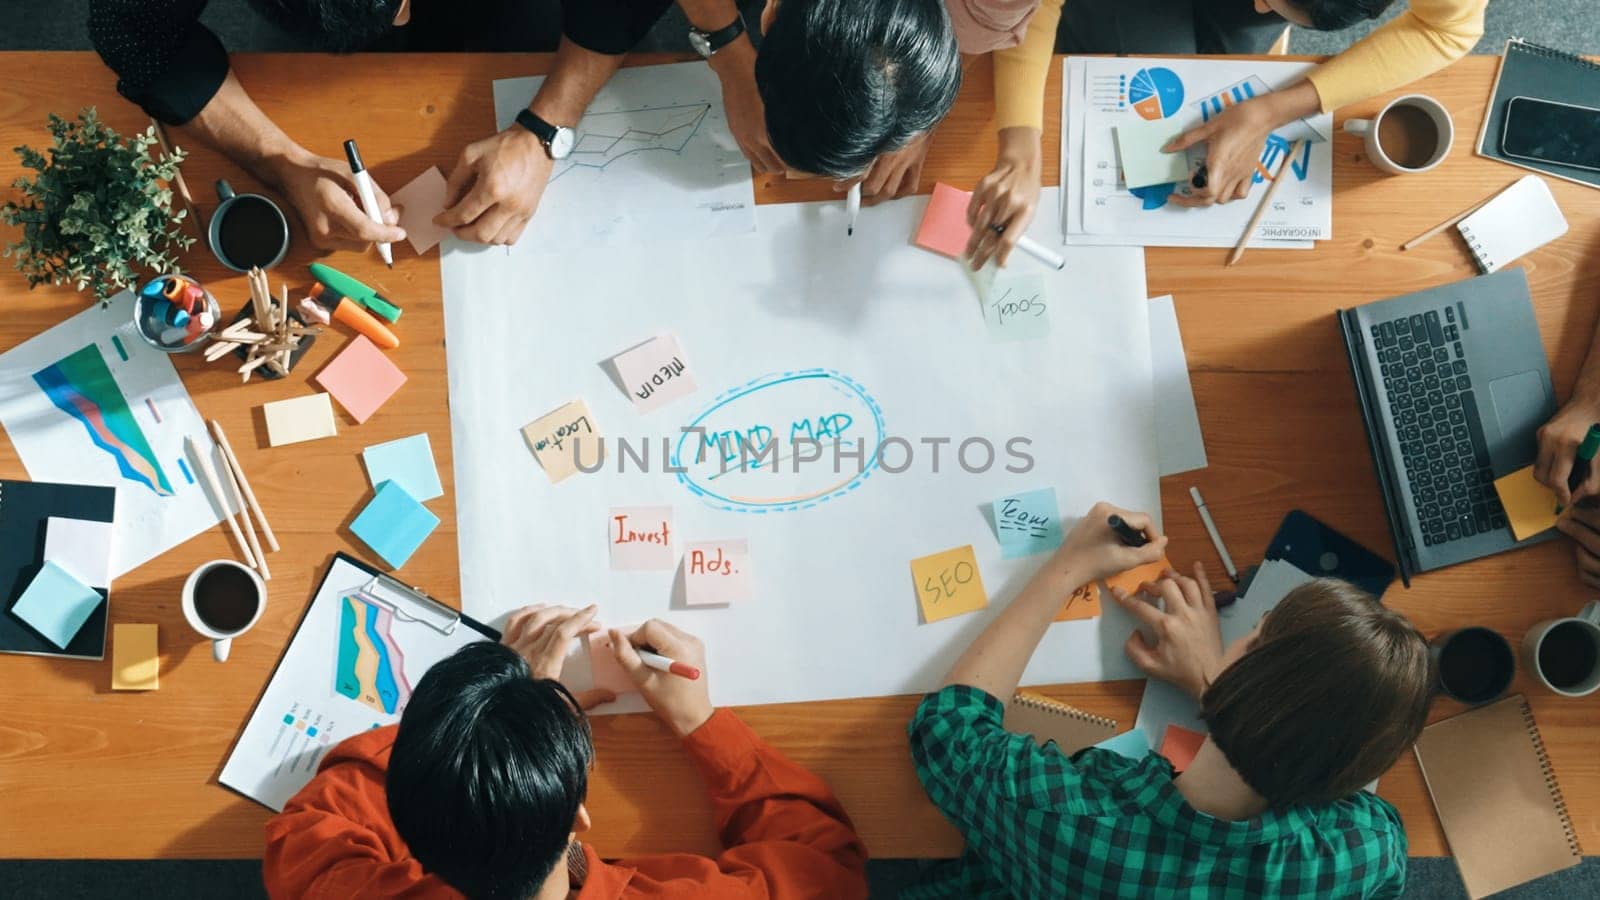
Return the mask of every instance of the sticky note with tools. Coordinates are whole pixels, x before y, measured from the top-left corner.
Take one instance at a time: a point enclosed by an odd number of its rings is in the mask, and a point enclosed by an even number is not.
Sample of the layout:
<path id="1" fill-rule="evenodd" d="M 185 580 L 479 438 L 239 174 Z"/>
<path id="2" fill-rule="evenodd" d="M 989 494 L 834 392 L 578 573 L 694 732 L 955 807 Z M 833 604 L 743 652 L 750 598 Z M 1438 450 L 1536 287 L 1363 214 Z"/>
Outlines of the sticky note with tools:
<path id="1" fill-rule="evenodd" d="M 691 393 L 696 389 L 695 381 L 676 338 L 668 334 L 655 337 L 620 353 L 611 360 L 622 383 L 635 407 L 642 412 L 650 412 Z"/>
<path id="2" fill-rule="evenodd" d="M 1067 601 L 1052 619 L 1057 622 L 1098 618 L 1101 613 L 1101 595 L 1098 585 L 1092 582 L 1081 586 L 1070 595 Z"/>
<path id="3" fill-rule="evenodd" d="M 1044 488 L 999 498 L 992 503 L 993 522 L 1003 557 L 1009 559 L 1047 552 L 1061 545 L 1063 537 L 1054 488 Z"/>
<path id="4" fill-rule="evenodd" d="M 408 377 L 366 336 L 357 336 L 315 376 L 315 380 L 359 423 L 367 422 L 404 384 Z"/>
<path id="5" fill-rule="evenodd" d="M 606 524 L 612 570 L 669 570 L 675 567 L 676 555 L 674 551 L 673 510 L 670 506 L 648 507 L 616 507 L 611 509 Z"/>
<path id="6" fill-rule="evenodd" d="M 1035 269 L 1023 270 L 999 268 L 984 288 L 981 298 L 984 318 L 991 338 L 997 340 L 1027 340 L 1048 336 L 1050 328 L 1048 291 L 1045 276 Z"/>
<path id="7" fill-rule="evenodd" d="M 1516 540 L 1521 541 L 1554 527 L 1557 521 L 1559 504 L 1553 492 L 1535 479 L 1532 465 L 1497 479 L 1494 484 Z"/>
<path id="8" fill-rule="evenodd" d="M 262 408 L 268 435 L 268 444 L 274 447 L 337 436 L 330 396 L 326 392 L 264 404 Z"/>
<path id="9" fill-rule="evenodd" d="M 551 483 L 559 483 L 578 471 L 580 466 L 592 472 L 599 466 L 603 454 L 601 433 L 583 399 L 576 399 L 543 416 L 523 428 L 524 437 Z"/>
<path id="10" fill-rule="evenodd" d="M 743 538 L 692 543 L 686 546 L 683 558 L 686 604 L 690 606 L 728 605 L 749 599 L 750 593 L 750 581 L 748 543 Z"/>
<path id="11" fill-rule="evenodd" d="M 373 489 L 381 487 L 384 482 L 394 481 L 417 501 L 427 501 L 443 496 L 443 489 L 433 455 L 430 440 L 426 433 L 367 447 L 362 454 Z"/>
<path id="12" fill-rule="evenodd" d="M 66 518 L 47 517 L 44 558 L 55 562 L 85 584 L 94 588 L 109 588 L 111 581 L 111 555 L 113 531 L 113 523 Z"/>
<path id="13" fill-rule="evenodd" d="M 971 234 L 971 228 L 967 222 L 966 211 L 971 198 L 970 192 L 960 190 L 944 183 L 936 183 L 914 239 L 916 246 L 957 259 L 963 258 Z"/>
<path id="14" fill-rule="evenodd" d="M 972 546 L 967 545 L 911 560 L 911 568 L 915 587 L 925 624 L 987 608 L 987 598 Z"/>
<path id="15" fill-rule="evenodd" d="M 417 254 L 422 255 L 439 243 L 449 230 L 433 224 L 433 220 L 445 207 L 447 181 L 436 166 L 428 169 L 390 196 L 391 204 L 400 208 L 400 225 Z"/>
<path id="16" fill-rule="evenodd" d="M 1206 739 L 1205 734 L 1173 724 L 1167 726 L 1159 753 L 1171 763 L 1175 771 L 1180 774 L 1188 768 L 1200 750 Z"/>
<path id="17" fill-rule="evenodd" d="M 1129 120 L 1115 127 L 1117 147 L 1126 187 L 1130 189 L 1180 182 L 1190 178 L 1187 156 L 1184 152 L 1164 153 L 1162 148 L 1187 130 L 1178 117 L 1155 120 Z"/>
<path id="18" fill-rule="evenodd" d="M 117 624 L 113 626 L 112 649 L 112 689 L 138 691 L 159 689 L 158 625 L 154 624 Z"/>
<path id="19" fill-rule="evenodd" d="M 392 568 L 402 567 L 438 525 L 440 520 L 396 483 L 391 481 L 385 483 L 378 489 L 375 497 L 351 524 L 351 531 Z"/>
<path id="20" fill-rule="evenodd" d="M 46 560 L 10 612 L 58 647 L 65 648 L 104 600 L 101 594 L 52 561 Z"/>
<path id="21" fill-rule="evenodd" d="M 588 634 L 587 645 L 594 688 L 609 690 L 619 695 L 639 691 L 637 687 L 616 658 L 609 632 L 604 630 Z M 634 630 L 631 626 L 621 629 L 625 635 Z"/>

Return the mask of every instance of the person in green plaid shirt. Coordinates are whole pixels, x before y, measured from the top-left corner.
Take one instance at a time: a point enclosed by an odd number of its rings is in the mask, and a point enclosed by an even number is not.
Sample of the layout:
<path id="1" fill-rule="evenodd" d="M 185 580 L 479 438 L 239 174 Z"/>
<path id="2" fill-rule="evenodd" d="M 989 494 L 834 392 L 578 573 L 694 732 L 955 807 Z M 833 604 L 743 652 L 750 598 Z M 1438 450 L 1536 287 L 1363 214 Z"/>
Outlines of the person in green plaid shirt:
<path id="1" fill-rule="evenodd" d="M 1197 699 L 1211 734 L 1181 776 L 1156 752 L 1137 760 L 1094 747 L 1067 757 L 1052 743 L 1041 749 L 1029 736 L 1006 733 L 1002 724 L 1004 706 L 1053 616 L 1075 588 L 1163 558 L 1166 542 L 1148 517 L 1097 504 L 1048 563 L 957 661 L 942 689 L 924 698 L 908 728 L 917 773 L 930 798 L 967 839 L 961 858 L 936 866 L 903 898 L 1268 897 L 1399 897 L 1405 884 L 1407 841 L 1396 809 L 1360 787 L 1384 773 L 1415 740 L 1425 722 L 1435 675 L 1425 639 L 1406 619 L 1345 582 L 1323 579 L 1293 591 L 1243 639 L 1223 649 L 1213 595 L 1200 565 L 1193 580 L 1172 572 L 1134 596 L 1112 592 L 1154 641 L 1135 631 L 1124 650 L 1148 675 L 1171 682 Z M 1125 547 L 1106 522 L 1115 513 L 1153 538 L 1144 548 Z"/>

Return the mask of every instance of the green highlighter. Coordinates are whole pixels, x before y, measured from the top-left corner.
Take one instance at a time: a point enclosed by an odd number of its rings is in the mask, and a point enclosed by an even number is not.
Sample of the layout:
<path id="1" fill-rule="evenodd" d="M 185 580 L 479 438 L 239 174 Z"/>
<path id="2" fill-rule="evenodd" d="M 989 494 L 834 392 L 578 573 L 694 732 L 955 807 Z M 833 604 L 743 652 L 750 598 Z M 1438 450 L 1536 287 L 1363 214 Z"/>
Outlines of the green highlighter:
<path id="1" fill-rule="evenodd" d="M 1588 479 L 1595 458 L 1600 452 L 1600 422 L 1592 425 L 1577 450 L 1575 456 L 1574 464 L 1569 474 L 1568 483 L 1569 494 L 1574 491 Z M 1558 503 L 1556 512 L 1560 514 L 1563 510 Z M 1587 497 L 1582 503 L 1589 504 Z"/>
<path id="2" fill-rule="evenodd" d="M 329 266 L 319 263 L 313 263 L 309 265 L 310 274 L 329 290 L 358 304 L 390 323 L 397 322 L 403 312 L 400 308 L 384 298 L 368 285 Z"/>

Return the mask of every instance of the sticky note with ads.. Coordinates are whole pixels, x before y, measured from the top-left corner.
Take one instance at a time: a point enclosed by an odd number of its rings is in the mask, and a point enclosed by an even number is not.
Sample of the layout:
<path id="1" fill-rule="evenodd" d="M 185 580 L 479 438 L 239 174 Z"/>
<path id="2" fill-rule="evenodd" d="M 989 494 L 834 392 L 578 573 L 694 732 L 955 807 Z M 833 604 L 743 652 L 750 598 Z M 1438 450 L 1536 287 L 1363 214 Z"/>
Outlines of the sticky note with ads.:
<path id="1" fill-rule="evenodd" d="M 138 691 L 159 689 L 158 625 L 154 624 L 117 624 L 113 626 L 112 651 L 112 689 Z"/>
<path id="2" fill-rule="evenodd" d="M 611 509 L 607 521 L 607 532 L 610 549 L 610 562 L 612 570 L 670 570 L 676 565 L 673 544 L 673 509 L 669 506 L 650 507 L 616 507 Z"/>
<path id="3" fill-rule="evenodd" d="M 913 579 L 925 624 L 983 609 L 987 606 L 987 598 L 972 546 L 967 545 L 911 560 Z"/>
<path id="4" fill-rule="evenodd" d="M 691 393 L 696 389 L 696 384 L 677 340 L 672 334 L 656 336 L 621 353 L 611 359 L 633 405 L 641 412 L 650 412 Z"/>
<path id="5" fill-rule="evenodd" d="M 1003 558 L 1010 559 L 1047 552 L 1059 546 L 1063 538 L 1054 488 L 1044 488 L 999 498 L 992 503 L 993 522 Z"/>
<path id="6" fill-rule="evenodd" d="M 46 560 L 10 612 L 60 648 L 65 648 L 104 600 L 101 594 L 52 561 Z"/>
<path id="7" fill-rule="evenodd" d="M 363 335 L 355 338 L 315 376 L 316 382 L 325 390 L 359 423 L 365 423 L 405 384 L 407 377 L 376 344 Z"/>
<path id="8" fill-rule="evenodd" d="M 445 207 L 447 181 L 437 167 L 430 167 L 398 191 L 390 195 L 391 204 L 401 208 L 399 226 L 406 231 L 407 238 L 418 255 L 424 254 L 438 243 L 450 231 L 434 224 L 433 220 Z"/>
<path id="9" fill-rule="evenodd" d="M 1554 494 L 1534 478 L 1533 467 L 1530 466 L 1497 479 L 1494 484 L 1516 540 L 1521 541 L 1554 527 L 1558 516 L 1558 502 Z"/>
<path id="10" fill-rule="evenodd" d="M 412 436 L 367 447 L 362 454 L 368 473 L 369 481 L 375 489 L 392 480 L 418 501 L 427 501 L 443 496 L 443 491 L 428 434 L 419 434 Z"/>
<path id="11" fill-rule="evenodd" d="M 524 437 L 551 484 L 562 482 L 582 468 L 593 472 L 603 460 L 603 445 L 601 433 L 582 398 L 571 401 L 522 428 Z"/>
<path id="12" fill-rule="evenodd" d="M 919 247 L 957 259 L 962 258 L 971 235 L 971 229 L 967 222 L 966 211 L 971 198 L 970 192 L 960 190 L 944 183 L 936 183 L 913 242 Z"/>
<path id="13" fill-rule="evenodd" d="M 1049 301 L 1046 280 L 1042 272 L 999 268 L 989 282 L 980 289 L 983 314 L 991 339 L 1004 341 L 1034 339 L 1047 336 L 1050 330 Z"/>
<path id="14" fill-rule="evenodd" d="M 1186 153 L 1164 153 L 1161 149 L 1188 129 L 1176 117 L 1166 119 L 1129 121 L 1116 127 L 1116 140 L 1126 188 L 1131 189 L 1180 182 L 1190 178 Z"/>
<path id="15" fill-rule="evenodd" d="M 1205 734 L 1170 723 L 1165 732 L 1159 753 L 1172 764 L 1175 772 L 1181 774 L 1193 761 L 1207 738 Z"/>
<path id="16" fill-rule="evenodd" d="M 725 539 L 721 540 L 690 543 L 685 549 L 683 560 L 685 583 L 685 601 L 688 606 L 728 605 L 749 599 L 750 583 L 748 543 L 743 539 Z"/>
<path id="17" fill-rule="evenodd" d="M 1098 585 L 1090 582 L 1076 589 L 1053 618 L 1054 622 L 1085 620 L 1099 617 L 1101 613 L 1101 597 Z"/>
<path id="18" fill-rule="evenodd" d="M 402 567 L 438 525 L 440 520 L 396 483 L 390 480 L 379 487 L 374 498 L 350 526 L 352 532 L 394 569 Z"/>
<path id="19" fill-rule="evenodd" d="M 638 692 L 638 688 L 616 658 L 609 631 L 598 631 L 587 636 L 587 645 L 594 688 L 608 690 L 619 695 L 627 693 Z M 620 629 L 625 635 L 635 629 L 631 626 Z"/>

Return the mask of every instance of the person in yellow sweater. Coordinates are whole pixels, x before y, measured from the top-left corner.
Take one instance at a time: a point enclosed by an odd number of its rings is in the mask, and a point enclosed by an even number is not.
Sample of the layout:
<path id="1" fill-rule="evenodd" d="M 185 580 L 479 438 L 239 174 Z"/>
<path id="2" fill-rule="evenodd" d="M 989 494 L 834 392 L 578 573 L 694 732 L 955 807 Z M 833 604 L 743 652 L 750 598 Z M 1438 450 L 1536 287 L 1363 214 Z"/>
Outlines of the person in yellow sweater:
<path id="1" fill-rule="evenodd" d="M 916 192 L 932 129 L 873 142 L 884 119 L 894 120 L 893 100 L 910 79 L 927 77 L 926 59 L 936 57 L 943 72 L 953 38 L 965 60 L 992 53 L 999 150 L 994 169 L 977 184 L 967 215 L 974 232 L 967 254 L 975 270 L 992 258 L 1003 264 L 1036 212 L 1041 183 L 1044 88 L 1060 28 L 1060 49 L 1069 53 L 1158 54 L 1263 53 L 1288 25 L 1334 31 L 1382 14 L 1395 0 L 1067 0 L 990 0 L 768 0 L 756 70 L 773 148 L 790 166 L 848 182 L 861 179 L 866 197 L 889 197 Z M 1246 197 L 1263 143 L 1272 129 L 1315 112 L 1331 110 L 1395 88 L 1436 71 L 1470 51 L 1482 35 L 1485 0 L 1410 0 L 1406 11 L 1286 89 L 1241 103 L 1172 142 L 1169 151 L 1207 142 L 1207 181 L 1187 196 L 1173 194 L 1173 202 L 1206 206 Z M 893 44 L 870 40 L 892 20 L 924 22 L 929 32 L 920 43 L 901 34 Z M 929 8 L 943 5 L 949 29 Z M 854 153 L 838 154 L 832 149 L 854 143 Z"/>

